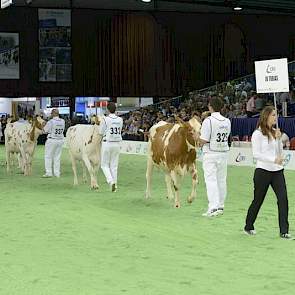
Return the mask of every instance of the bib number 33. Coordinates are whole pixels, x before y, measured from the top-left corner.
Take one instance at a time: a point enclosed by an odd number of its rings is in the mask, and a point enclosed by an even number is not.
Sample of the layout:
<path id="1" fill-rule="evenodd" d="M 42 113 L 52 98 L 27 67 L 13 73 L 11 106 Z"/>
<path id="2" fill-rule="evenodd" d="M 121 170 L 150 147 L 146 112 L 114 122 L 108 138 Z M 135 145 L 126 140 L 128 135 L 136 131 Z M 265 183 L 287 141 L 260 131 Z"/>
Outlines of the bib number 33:
<path id="1" fill-rule="evenodd" d="M 116 134 L 121 134 L 121 128 L 119 127 L 111 127 L 110 130 L 110 134 L 113 135 L 113 134 L 118 135 Z"/>

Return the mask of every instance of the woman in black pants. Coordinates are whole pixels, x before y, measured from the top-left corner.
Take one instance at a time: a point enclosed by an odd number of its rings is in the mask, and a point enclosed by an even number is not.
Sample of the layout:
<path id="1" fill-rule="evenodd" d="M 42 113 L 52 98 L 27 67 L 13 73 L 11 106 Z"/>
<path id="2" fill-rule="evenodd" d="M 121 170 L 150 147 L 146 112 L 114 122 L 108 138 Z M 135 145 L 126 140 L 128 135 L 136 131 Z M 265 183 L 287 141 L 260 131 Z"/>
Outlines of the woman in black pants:
<path id="1" fill-rule="evenodd" d="M 287 192 L 284 174 L 282 151 L 283 149 L 281 139 L 280 141 L 281 134 L 280 130 L 272 128 L 276 122 L 276 114 L 275 109 L 271 106 L 267 106 L 262 110 L 258 124 L 258 129 L 253 132 L 252 139 L 253 158 L 257 160 L 256 169 L 254 175 L 254 198 L 248 210 L 244 232 L 249 235 L 255 235 L 254 224 L 269 187 L 270 185 L 275 192 L 277 199 L 279 217 L 280 237 L 286 239 L 293 239 L 289 233 L 288 214 L 288 203 Z"/>

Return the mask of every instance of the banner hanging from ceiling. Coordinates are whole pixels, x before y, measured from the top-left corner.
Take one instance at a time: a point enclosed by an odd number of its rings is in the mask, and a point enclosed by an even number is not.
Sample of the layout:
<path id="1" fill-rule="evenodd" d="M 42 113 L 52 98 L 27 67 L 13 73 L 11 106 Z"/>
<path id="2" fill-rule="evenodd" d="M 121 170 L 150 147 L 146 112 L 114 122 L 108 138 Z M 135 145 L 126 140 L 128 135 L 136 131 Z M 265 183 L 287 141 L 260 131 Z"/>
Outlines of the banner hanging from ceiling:
<path id="1" fill-rule="evenodd" d="M 65 81 L 72 81 L 72 65 L 71 42 L 71 11 L 64 9 L 38 9 L 39 21 L 39 81 L 47 82 L 52 81 L 52 82 Z"/>

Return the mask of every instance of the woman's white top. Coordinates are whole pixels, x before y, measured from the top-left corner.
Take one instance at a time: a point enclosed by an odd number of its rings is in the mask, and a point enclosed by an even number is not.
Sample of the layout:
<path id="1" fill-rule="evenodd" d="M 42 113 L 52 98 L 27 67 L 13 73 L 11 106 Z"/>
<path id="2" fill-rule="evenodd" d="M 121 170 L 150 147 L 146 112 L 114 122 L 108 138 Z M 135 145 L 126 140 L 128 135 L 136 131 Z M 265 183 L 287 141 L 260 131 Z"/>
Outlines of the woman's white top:
<path id="1" fill-rule="evenodd" d="M 278 171 L 283 169 L 282 165 L 275 164 L 275 160 L 281 153 L 282 155 L 283 147 L 281 140 L 276 140 L 271 137 L 270 139 L 266 136 L 263 135 L 260 129 L 254 131 L 251 139 L 253 156 L 256 161 L 256 168 L 259 168 L 270 171 Z"/>

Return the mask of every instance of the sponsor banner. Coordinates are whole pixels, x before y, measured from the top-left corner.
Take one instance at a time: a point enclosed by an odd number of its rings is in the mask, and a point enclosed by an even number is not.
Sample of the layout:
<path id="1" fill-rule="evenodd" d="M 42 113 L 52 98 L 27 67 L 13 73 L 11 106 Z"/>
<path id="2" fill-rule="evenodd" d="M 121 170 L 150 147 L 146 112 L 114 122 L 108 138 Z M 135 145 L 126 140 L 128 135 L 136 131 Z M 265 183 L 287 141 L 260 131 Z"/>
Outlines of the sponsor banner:
<path id="1" fill-rule="evenodd" d="M 121 153 L 131 154 L 146 155 L 147 155 L 147 150 L 148 144 L 147 142 L 131 141 L 122 141 L 121 146 Z"/>
<path id="2" fill-rule="evenodd" d="M 253 159 L 252 150 L 251 148 L 247 148 L 233 147 L 229 152 L 228 165 L 239 166 L 250 166 L 255 167 L 255 160 Z M 121 145 L 121 153 L 128 154 L 147 155 L 148 142 L 128 141 L 123 141 Z M 295 151 L 284 150 L 283 155 L 284 153 L 284 168 L 288 170 L 295 170 Z M 198 160 L 201 161 L 203 157 L 202 150 L 198 150 Z"/>
<path id="3" fill-rule="evenodd" d="M 1 9 L 3 9 L 11 5 L 13 2 L 12 0 L 1 0 Z"/>
<path id="4" fill-rule="evenodd" d="M 71 11 L 64 9 L 38 9 L 39 21 L 39 81 L 47 82 L 50 81 L 54 82 L 59 81 L 72 81 L 72 61 L 71 38 Z"/>
<path id="5" fill-rule="evenodd" d="M 285 92 L 289 92 L 289 86 L 288 67 L 287 58 L 283 58 L 281 59 L 277 59 L 258 61 L 255 62 L 255 69 L 256 83 L 257 93 L 268 93 Z"/>
<path id="6" fill-rule="evenodd" d="M 240 166 L 252 166 L 254 167 L 256 163 L 254 159 L 253 160 L 252 149 L 250 148 L 232 148 L 229 154 L 229 159 L 228 163 L 229 165 Z M 284 160 L 283 164 L 285 169 L 290 170 L 295 170 L 295 151 L 284 150 L 283 152 Z"/>
<path id="7" fill-rule="evenodd" d="M 19 34 L 17 33 L 4 32 L 0 32 L 0 79 L 18 79 L 20 78 L 19 67 Z"/>

